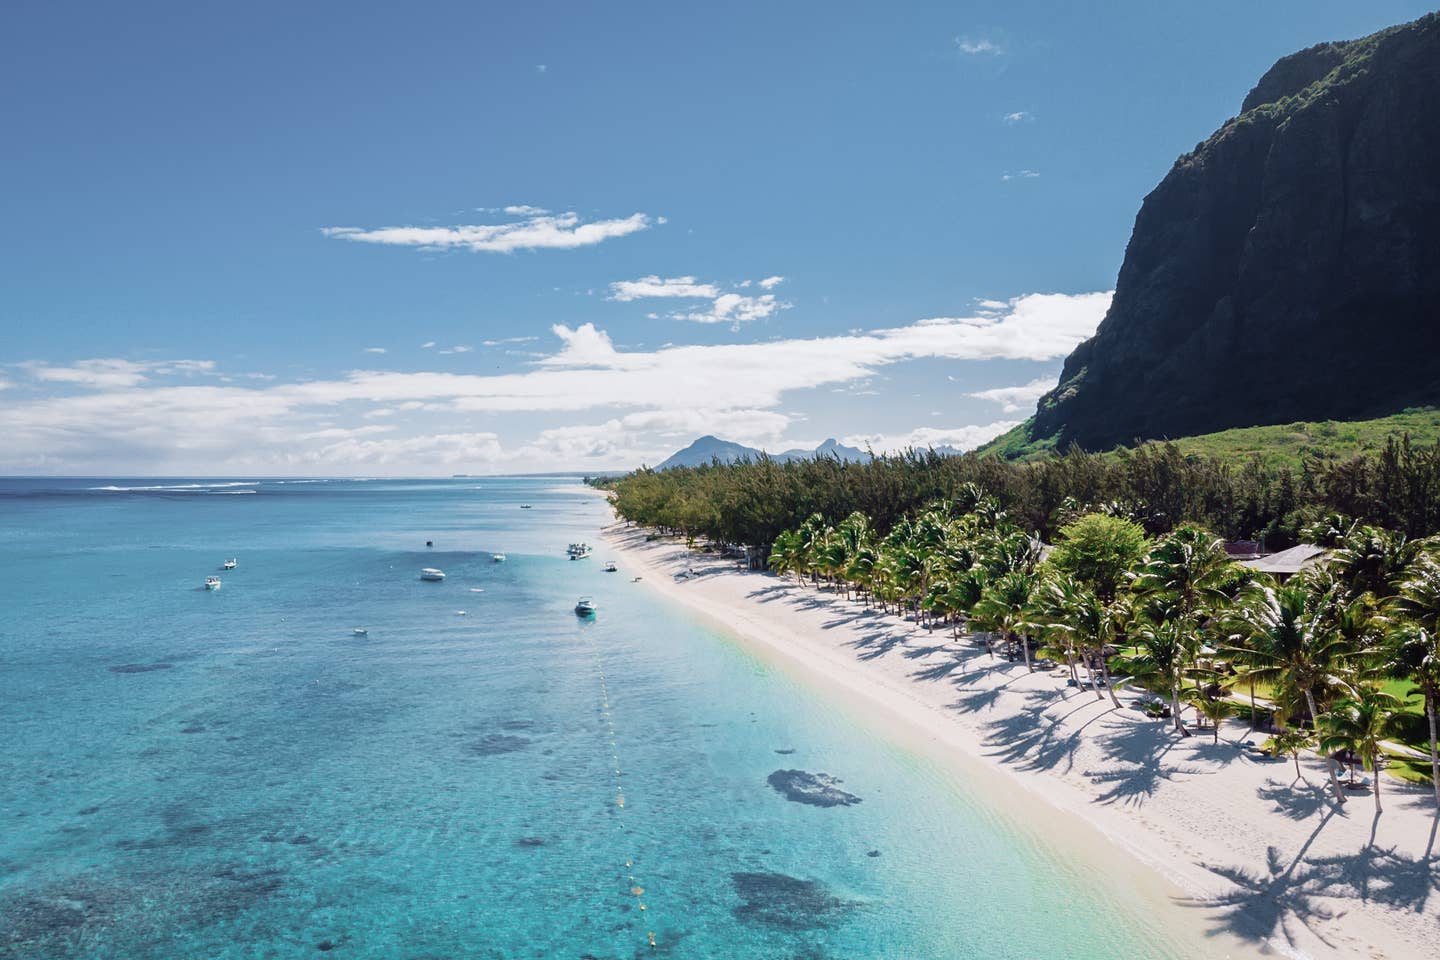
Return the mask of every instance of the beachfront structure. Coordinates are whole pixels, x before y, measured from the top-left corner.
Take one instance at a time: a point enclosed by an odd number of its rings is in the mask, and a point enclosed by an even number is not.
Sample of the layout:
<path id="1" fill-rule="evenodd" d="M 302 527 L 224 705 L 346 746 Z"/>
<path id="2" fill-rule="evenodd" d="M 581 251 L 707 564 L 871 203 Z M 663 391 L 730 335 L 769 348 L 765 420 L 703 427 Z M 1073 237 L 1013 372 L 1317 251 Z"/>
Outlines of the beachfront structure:
<path id="1" fill-rule="evenodd" d="M 1242 565 L 1251 569 L 1269 574 L 1279 582 L 1283 582 L 1302 571 L 1313 566 L 1329 556 L 1331 551 L 1326 548 L 1311 544 L 1301 544 L 1283 551 L 1240 561 Z"/>

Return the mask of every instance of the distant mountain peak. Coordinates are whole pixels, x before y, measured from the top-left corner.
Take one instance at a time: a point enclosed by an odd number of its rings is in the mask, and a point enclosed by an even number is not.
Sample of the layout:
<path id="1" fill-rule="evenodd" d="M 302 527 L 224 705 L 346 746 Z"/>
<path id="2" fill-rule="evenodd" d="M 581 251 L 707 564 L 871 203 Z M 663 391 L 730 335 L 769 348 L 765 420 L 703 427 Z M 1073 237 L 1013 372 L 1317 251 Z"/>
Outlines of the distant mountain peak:
<path id="1" fill-rule="evenodd" d="M 758 459 L 767 455 L 779 462 L 826 457 L 848 462 L 866 462 L 872 457 L 867 452 L 841 444 L 836 438 L 827 438 L 821 445 L 814 449 L 797 448 L 771 455 L 760 449 L 721 439 L 712 435 L 704 435 L 665 459 L 655 469 L 660 470 L 683 466 L 696 466 L 708 464 L 717 460 L 728 463 L 743 459 Z"/>

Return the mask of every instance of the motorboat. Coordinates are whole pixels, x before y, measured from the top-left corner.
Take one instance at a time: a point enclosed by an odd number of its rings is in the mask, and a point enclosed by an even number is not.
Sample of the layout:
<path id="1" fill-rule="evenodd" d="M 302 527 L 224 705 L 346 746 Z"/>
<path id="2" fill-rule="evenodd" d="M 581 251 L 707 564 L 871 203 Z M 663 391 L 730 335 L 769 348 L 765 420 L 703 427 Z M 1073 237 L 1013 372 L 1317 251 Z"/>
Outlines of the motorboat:
<path id="1" fill-rule="evenodd" d="M 501 563 L 506 562 L 507 558 L 506 554 L 502 552 L 503 553 L 494 553 L 491 558 L 493 563 Z"/>
<path id="2" fill-rule="evenodd" d="M 422 568 L 419 576 L 421 580 L 438 582 L 444 580 L 446 575 L 442 570 L 435 568 Z"/>
<path id="3" fill-rule="evenodd" d="M 208 590 L 219 590 L 222 586 L 220 577 L 211 576 L 206 578 L 204 586 Z"/>
<path id="4" fill-rule="evenodd" d="M 577 616 L 584 618 L 595 616 L 596 611 L 596 607 L 595 603 L 591 597 L 580 597 L 575 606 L 574 610 Z"/>
<path id="5" fill-rule="evenodd" d="M 618 572 L 618 567 L 614 561 L 607 561 L 604 567 L 604 572 Z"/>
<path id="6" fill-rule="evenodd" d="M 222 565 L 223 570 L 232 570 L 236 568 L 238 563 L 238 559 L 233 558 L 226 560 Z"/>
<path id="7" fill-rule="evenodd" d="M 520 509 L 532 509 L 532 505 L 528 503 L 520 504 Z"/>
<path id="8" fill-rule="evenodd" d="M 567 553 L 569 559 L 574 560 L 584 559 L 590 556 L 592 549 L 589 544 L 581 542 L 568 544 Z"/>
<path id="9" fill-rule="evenodd" d="M 353 629 L 353 634 L 356 636 L 364 636 L 368 634 L 368 628 L 358 627 Z"/>

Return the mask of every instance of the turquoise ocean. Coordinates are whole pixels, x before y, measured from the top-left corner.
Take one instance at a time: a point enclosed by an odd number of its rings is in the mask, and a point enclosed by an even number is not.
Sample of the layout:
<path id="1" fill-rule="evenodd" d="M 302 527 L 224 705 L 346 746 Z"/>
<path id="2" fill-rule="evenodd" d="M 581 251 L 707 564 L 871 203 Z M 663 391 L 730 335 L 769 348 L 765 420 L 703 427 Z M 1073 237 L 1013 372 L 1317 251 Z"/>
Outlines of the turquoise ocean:
<path id="1" fill-rule="evenodd" d="M 865 729 L 833 695 L 811 689 L 655 595 L 628 572 L 604 573 L 605 547 L 587 561 L 567 561 L 566 543 L 596 538 L 609 510 L 575 479 L 536 478 L 427 481 L 0 480 L 0 958 L 397 958 L 980 958 L 1184 956 L 1126 891 L 1045 843 L 1049 825 L 1018 823 L 939 766 Z M 805 804 L 786 784 L 822 773 L 835 806 Z M 594 595 L 599 615 L 581 621 L 572 609 L 580 594 Z M 424 566 L 443 568 L 444 583 L 420 581 Z"/>

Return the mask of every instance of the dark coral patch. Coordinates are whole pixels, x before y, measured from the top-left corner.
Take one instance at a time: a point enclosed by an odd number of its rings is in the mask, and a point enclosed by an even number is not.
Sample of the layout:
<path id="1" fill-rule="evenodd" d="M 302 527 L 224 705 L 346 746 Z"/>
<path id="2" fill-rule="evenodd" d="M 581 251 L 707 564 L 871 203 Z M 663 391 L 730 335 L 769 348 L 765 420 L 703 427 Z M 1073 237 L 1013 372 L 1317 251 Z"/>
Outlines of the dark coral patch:
<path id="1" fill-rule="evenodd" d="M 767 782 L 778 792 L 793 802 L 823 807 L 847 806 L 861 803 L 860 798 L 839 788 L 840 780 L 823 773 L 814 774 L 799 770 L 777 770 L 767 778 Z"/>

